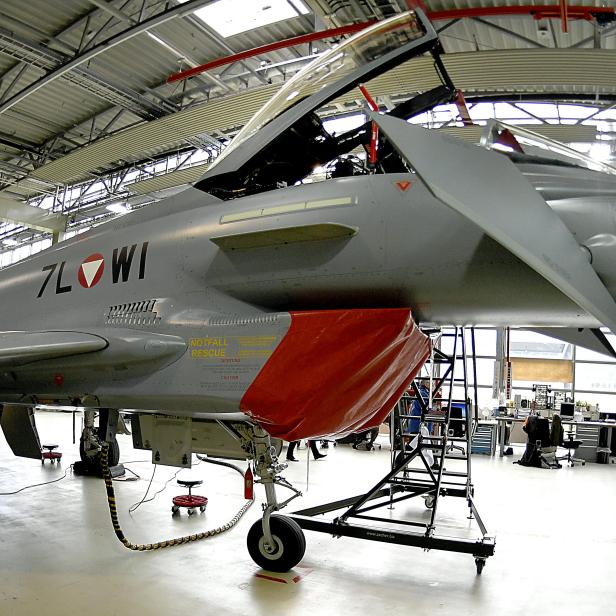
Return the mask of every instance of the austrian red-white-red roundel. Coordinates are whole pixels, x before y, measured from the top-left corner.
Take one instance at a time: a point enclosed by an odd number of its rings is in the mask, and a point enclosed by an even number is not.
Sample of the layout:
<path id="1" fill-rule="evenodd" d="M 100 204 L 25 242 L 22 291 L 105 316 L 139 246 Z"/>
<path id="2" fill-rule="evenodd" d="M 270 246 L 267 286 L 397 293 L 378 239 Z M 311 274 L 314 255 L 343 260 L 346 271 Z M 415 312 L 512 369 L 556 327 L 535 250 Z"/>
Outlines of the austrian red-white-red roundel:
<path id="1" fill-rule="evenodd" d="M 104 271 L 104 259 L 103 255 L 99 253 L 95 253 L 86 258 L 81 265 L 78 272 L 78 280 L 82 287 L 86 288 L 90 288 L 96 285 L 100 280 Z"/>

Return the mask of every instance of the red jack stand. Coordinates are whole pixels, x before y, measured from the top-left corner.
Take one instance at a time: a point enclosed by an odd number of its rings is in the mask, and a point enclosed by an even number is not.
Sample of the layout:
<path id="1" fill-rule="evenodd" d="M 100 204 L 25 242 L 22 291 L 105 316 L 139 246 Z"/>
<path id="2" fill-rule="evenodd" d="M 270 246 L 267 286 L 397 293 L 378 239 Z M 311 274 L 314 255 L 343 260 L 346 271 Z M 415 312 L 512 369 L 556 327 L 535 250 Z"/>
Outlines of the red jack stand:
<path id="1" fill-rule="evenodd" d="M 59 466 L 62 456 L 62 453 L 53 451 L 59 446 L 57 445 L 42 445 L 43 450 L 48 450 L 42 452 L 41 459 L 42 464 L 44 465 L 45 460 L 49 460 L 52 465 L 57 462 Z"/>
<path id="2" fill-rule="evenodd" d="M 206 497 L 198 495 L 192 495 L 192 488 L 202 484 L 202 480 L 190 481 L 177 479 L 177 483 L 183 487 L 187 487 L 189 491 L 188 495 L 183 495 L 177 496 L 172 499 L 173 504 L 172 509 L 173 516 L 174 515 L 179 512 L 180 508 L 186 508 L 189 516 L 195 514 L 198 508 L 201 512 L 205 511 L 208 501 Z"/>

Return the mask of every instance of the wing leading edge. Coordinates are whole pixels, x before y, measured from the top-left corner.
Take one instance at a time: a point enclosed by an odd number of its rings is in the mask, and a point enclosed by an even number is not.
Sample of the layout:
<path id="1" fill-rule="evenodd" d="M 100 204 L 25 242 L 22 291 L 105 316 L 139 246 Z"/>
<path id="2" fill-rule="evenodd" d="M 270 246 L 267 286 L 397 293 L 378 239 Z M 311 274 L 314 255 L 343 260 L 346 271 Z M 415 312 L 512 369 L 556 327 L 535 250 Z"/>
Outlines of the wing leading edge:
<path id="1" fill-rule="evenodd" d="M 16 332 L 0 332 L 0 368 L 18 368 L 41 362 L 50 361 L 56 363 L 61 360 L 74 363 L 73 357 L 91 354 L 91 359 L 81 359 L 79 365 L 96 369 L 120 363 L 125 364 L 144 364 L 174 361 L 186 351 L 187 345 L 184 339 L 177 336 L 123 329 L 104 331 L 87 333 L 66 331 Z"/>
<path id="2" fill-rule="evenodd" d="M 507 158 L 447 136 L 409 124 L 402 120 L 373 113 L 372 118 L 399 152 L 410 164 L 436 197 L 483 229 L 485 233 L 497 241 L 540 274 L 582 308 L 616 334 L 616 303 L 590 264 L 573 236 L 558 216 Z"/>
<path id="3" fill-rule="evenodd" d="M 78 332 L 48 331 L 32 332 L 16 331 L 0 333 L 0 366 L 9 366 L 16 367 L 34 362 L 53 359 L 104 350 L 108 345 L 108 341 L 98 335 Z"/>

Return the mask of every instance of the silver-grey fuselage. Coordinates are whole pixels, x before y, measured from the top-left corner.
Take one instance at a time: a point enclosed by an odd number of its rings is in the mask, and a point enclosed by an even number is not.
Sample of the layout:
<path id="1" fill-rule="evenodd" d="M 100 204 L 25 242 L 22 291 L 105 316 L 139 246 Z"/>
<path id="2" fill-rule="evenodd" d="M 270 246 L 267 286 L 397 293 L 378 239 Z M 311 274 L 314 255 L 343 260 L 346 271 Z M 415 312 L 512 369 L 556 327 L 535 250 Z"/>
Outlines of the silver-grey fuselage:
<path id="1" fill-rule="evenodd" d="M 23 367 L 0 375 L 0 390 L 53 396 L 94 394 L 102 405 L 174 411 L 235 410 L 242 391 L 230 396 L 208 391 L 204 366 L 191 358 L 189 341 L 240 325 L 239 317 L 254 317 L 253 330 L 268 333 L 284 330 L 284 313 L 292 310 L 411 306 L 418 321 L 445 324 L 597 327 L 598 323 L 533 270 L 485 234 L 477 226 L 435 198 L 416 175 L 408 173 L 341 178 L 291 187 L 225 202 L 191 188 L 164 201 L 104 224 L 0 272 L 0 331 L 82 331 L 120 338 L 136 331 L 178 336 L 186 342 L 187 350 L 160 360 L 158 364 L 122 370 L 123 360 L 96 364 L 97 353 Z M 357 230 L 351 237 L 286 243 L 237 250 L 220 248 L 211 238 L 322 223 L 344 225 Z M 612 206 L 605 217 L 582 216 L 580 233 L 575 232 L 576 212 L 570 208 L 562 216 L 575 236 L 616 231 L 606 228 L 606 216 L 614 220 Z M 79 268 L 91 254 L 105 258 L 101 279 L 88 288 L 79 281 Z M 55 375 L 65 370 L 80 373 L 72 383 L 59 382 Z M 261 365 L 257 361 L 251 369 L 256 373 Z M 275 312 L 276 318 L 261 318 Z"/>

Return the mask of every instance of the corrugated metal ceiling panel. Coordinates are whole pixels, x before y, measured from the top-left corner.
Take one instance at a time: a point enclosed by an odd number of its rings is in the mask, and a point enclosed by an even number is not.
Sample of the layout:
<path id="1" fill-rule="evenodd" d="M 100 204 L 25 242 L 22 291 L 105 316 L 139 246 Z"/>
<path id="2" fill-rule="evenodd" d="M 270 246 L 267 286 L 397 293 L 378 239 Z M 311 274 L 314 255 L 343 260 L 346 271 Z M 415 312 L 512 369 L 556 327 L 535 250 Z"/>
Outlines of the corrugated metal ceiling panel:
<path id="1" fill-rule="evenodd" d="M 593 24 L 584 20 L 568 20 L 568 33 L 563 33 L 560 19 L 554 19 L 538 21 L 529 16 L 491 17 L 485 19 L 503 28 L 511 30 L 525 37 L 548 47 L 566 48 L 583 38 L 591 37 L 593 33 Z M 446 29 L 441 36 L 444 47 L 447 52 L 454 53 L 475 50 L 478 46 L 480 50 L 517 48 L 524 48 L 530 45 L 510 35 L 484 24 L 468 19 L 463 19 Z M 457 9 L 522 6 L 531 5 L 541 6 L 546 5 L 558 6 L 557 1 L 517 0 L 483 0 L 479 1 L 451 0 L 425 0 L 429 10 L 434 11 Z M 610 3 L 598 3 L 593 0 L 576 0 L 568 2 L 570 5 L 587 6 L 610 6 Z M 602 41 L 603 48 L 610 49 L 616 48 L 616 41 L 614 37 L 604 37 Z M 442 27 L 448 22 L 441 21 L 434 23 L 437 29 Z M 547 28 L 543 34 L 539 33 L 539 22 Z"/>
<path id="2" fill-rule="evenodd" d="M 517 125 L 517 127 L 526 129 L 538 133 L 544 137 L 564 143 L 585 143 L 594 142 L 596 135 L 596 126 L 568 125 Z M 479 142 L 484 127 L 480 126 L 469 126 L 467 127 L 447 127 L 437 130 L 442 130 L 455 137 L 476 143 Z"/>
<path id="3" fill-rule="evenodd" d="M 203 164 L 172 172 L 152 178 L 130 184 L 126 187 L 131 193 L 141 195 L 195 182 L 205 173 L 210 164 Z M 544 137 L 566 143 L 583 143 L 594 142 L 596 135 L 596 130 L 595 126 L 538 125 L 518 126 L 538 133 Z M 439 129 L 455 137 L 475 143 L 479 142 L 484 126 L 471 126 L 469 127 L 447 127 Z"/>
<path id="4" fill-rule="evenodd" d="M 54 135 L 73 126 L 110 106 L 111 104 L 89 94 L 77 86 L 59 80 L 52 83 L 28 97 L 22 102 L 0 115 L 0 132 L 7 132 L 16 131 L 17 135 L 24 139 L 38 143 L 42 143 Z"/>
<path id="5" fill-rule="evenodd" d="M 445 49 L 448 53 L 455 53 L 474 50 L 513 49 L 529 48 L 531 44 L 512 34 L 508 34 L 481 23 L 467 19 L 463 19 L 449 28 L 441 34 L 441 39 Z M 532 19 L 523 17 L 501 18 L 490 17 L 489 22 L 518 34 L 542 46 L 550 48 L 558 47 L 565 48 L 585 37 L 592 36 L 593 28 L 589 22 L 583 21 L 574 21 L 569 23 L 569 34 L 562 33 L 559 20 L 551 20 L 544 35 L 539 33 L 538 22 Z M 603 47 L 609 49 L 614 47 L 614 38 L 604 37 L 603 42 Z M 443 22 L 438 22 L 437 27 Z"/>
<path id="6" fill-rule="evenodd" d="M 133 194 L 138 194 L 142 195 L 185 184 L 188 184 L 197 181 L 205 172 L 210 164 L 202 164 L 172 172 L 145 180 L 129 184 L 126 188 Z"/>
<path id="7" fill-rule="evenodd" d="M 258 107 L 266 102 L 275 90 L 277 86 L 268 86 L 258 90 L 253 90 L 247 95 L 234 95 L 215 100 L 210 103 L 183 111 L 120 133 L 81 149 L 42 167 L 36 171 L 36 177 L 60 183 L 79 178 L 84 174 L 102 165 L 121 159 L 142 154 L 146 152 L 161 151 L 166 145 L 205 132 L 209 133 L 222 127 L 242 125 Z"/>
<path id="8" fill-rule="evenodd" d="M 23 22 L 36 29 L 51 35 L 55 34 L 63 30 L 68 25 L 83 15 L 97 9 L 94 5 L 86 0 L 27 0 L 2 0 L 1 11 L 8 16 Z"/>
<path id="9" fill-rule="evenodd" d="M 443 60 L 454 83 L 465 92 L 475 93 L 492 92 L 514 93 L 533 92 L 563 92 L 616 93 L 616 55 L 615 51 L 577 49 L 563 50 L 547 50 L 525 49 L 523 50 L 474 52 L 445 55 Z M 377 93 L 413 92 L 431 87 L 438 84 L 430 59 L 421 58 L 410 62 L 371 81 L 371 89 Z"/>
<path id="10" fill-rule="evenodd" d="M 96 42 L 100 42 L 125 30 L 129 24 L 125 21 L 121 21 L 109 13 L 90 2 L 86 2 L 87 6 L 81 16 L 90 16 L 87 28 L 86 40 L 97 33 L 104 25 L 105 31 L 96 37 Z M 116 2 L 110 4 L 135 21 L 139 18 L 144 0 L 126 0 L 121 3 Z M 75 48 L 80 46 L 85 21 L 80 21 L 62 34 L 61 40 Z M 160 13 L 165 8 L 165 2 L 158 0 L 145 0 L 144 18 Z M 75 2 L 75 0 L 54 0 L 58 2 Z"/>
<path id="11" fill-rule="evenodd" d="M 28 97 L 24 102 L 16 106 L 17 111 L 23 109 L 33 113 L 39 114 L 42 119 L 56 123 L 66 127 L 72 126 L 109 107 L 111 103 L 93 96 L 87 91 L 76 85 L 58 80 Z M 72 120 L 70 123 L 66 121 L 69 116 Z"/>
<path id="12" fill-rule="evenodd" d="M 139 91 L 145 86 L 152 87 L 164 83 L 167 77 L 178 69 L 178 57 L 146 34 L 142 34 L 114 47 L 96 58 L 88 65 L 96 74 L 107 77 L 117 83 L 130 87 Z"/>
<path id="13" fill-rule="evenodd" d="M 0 130 L 10 133 L 15 132 L 32 141 L 41 143 L 67 127 L 77 125 L 85 119 L 109 107 L 110 103 L 63 80 L 58 80 L 29 97 L 14 108 L 27 120 L 22 123 L 19 114 L 0 116 Z M 178 55 L 144 33 L 96 57 L 87 66 L 101 76 L 139 92 L 145 87 L 158 87 L 163 95 L 170 96 L 180 91 L 182 85 L 164 86 L 165 79 L 181 67 Z M 307 24 L 297 19 L 256 30 L 217 42 L 195 22 L 196 18 L 175 18 L 152 31 L 185 55 L 199 63 L 230 54 L 225 45 L 236 51 L 306 32 Z M 100 26 L 111 21 L 112 26 L 98 40 L 103 40 L 128 26 L 85 0 L 67 0 L 51 10 L 48 0 L 31 0 L 27 5 L 19 0 L 6 0 L 0 9 L 14 18 L 51 35 L 61 32 L 73 22 L 79 24 L 63 32 L 59 39 L 64 43 L 76 48 L 81 40 L 84 21 L 78 20 L 88 14 L 92 16 L 88 32 L 95 33 Z M 39 79 L 43 72 L 29 68 L 20 81 L 18 91 Z M 122 11 L 134 19 L 141 8 L 141 1 L 124 3 Z M 50 121 L 46 127 L 32 125 L 27 119 L 41 114 Z M 163 8 L 163 2 L 150 2 L 146 10 L 147 15 L 158 14 Z M 1 55 L 0 74 L 15 64 L 15 60 Z M 282 60 L 294 56 L 291 51 L 285 50 L 274 55 L 273 60 Z M 35 37 L 31 31 L 23 31 L 21 35 L 38 42 L 47 41 L 43 36 Z M 44 13 L 52 13 L 52 19 L 40 19 Z M 65 91 L 58 97 L 54 88 L 61 88 Z M 258 66 L 258 59 L 248 62 L 254 67 Z"/>
<path id="14" fill-rule="evenodd" d="M 453 54 L 446 56 L 444 61 L 456 85 L 468 93 L 495 92 L 544 92 L 549 91 L 603 93 L 616 94 L 616 52 L 593 50 L 527 50 Z M 100 166 L 133 156 L 145 155 L 154 148 L 159 152 L 168 144 L 201 133 L 241 125 L 262 105 L 278 86 L 269 86 L 260 89 L 219 99 L 128 130 L 75 152 L 38 169 L 33 175 L 46 180 L 62 183 L 78 179 Z M 410 62 L 370 82 L 369 89 L 373 95 L 391 95 L 417 92 L 438 84 L 430 58 L 421 58 Z M 354 91 L 338 99 L 344 102 L 359 98 Z"/>

